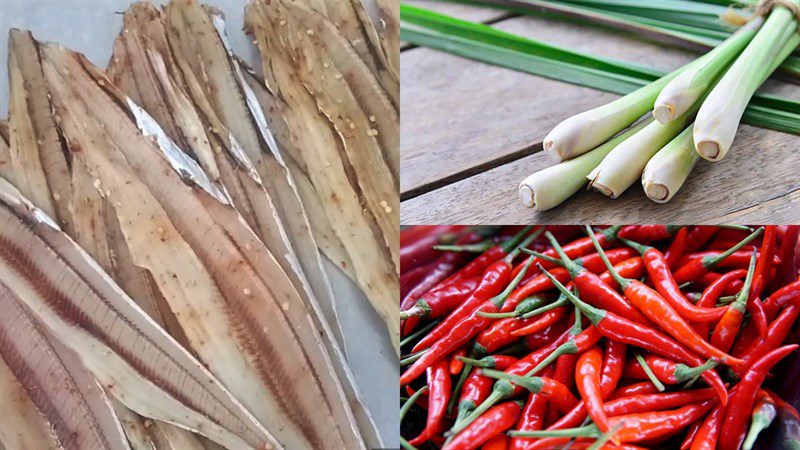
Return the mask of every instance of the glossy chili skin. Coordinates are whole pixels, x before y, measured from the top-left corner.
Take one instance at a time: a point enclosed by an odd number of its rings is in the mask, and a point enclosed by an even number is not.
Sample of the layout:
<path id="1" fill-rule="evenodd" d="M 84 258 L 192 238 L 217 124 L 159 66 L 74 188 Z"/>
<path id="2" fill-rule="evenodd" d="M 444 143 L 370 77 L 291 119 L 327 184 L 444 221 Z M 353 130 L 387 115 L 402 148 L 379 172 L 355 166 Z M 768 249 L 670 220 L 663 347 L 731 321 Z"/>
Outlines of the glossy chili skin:
<path id="1" fill-rule="evenodd" d="M 619 237 L 640 242 L 649 242 L 666 239 L 670 238 L 675 231 L 680 227 L 676 226 L 657 224 L 647 224 L 645 225 L 631 225 L 623 227 L 619 232 Z"/>
<path id="2" fill-rule="evenodd" d="M 637 279 L 643 277 L 646 271 L 642 257 L 634 257 L 619 263 L 613 266 L 614 270 L 623 278 Z M 611 288 L 617 290 L 619 287 L 609 271 L 606 271 L 600 274 L 600 279 Z"/>
<path id="3" fill-rule="evenodd" d="M 495 380 L 481 374 L 480 368 L 473 368 L 463 385 L 460 394 L 458 404 L 459 417 L 463 417 L 467 413 L 473 409 L 487 398 L 491 390 Z M 493 356 L 495 363 L 490 367 L 499 370 L 504 370 L 511 366 L 517 360 L 514 357 L 501 355 Z"/>
<path id="4" fill-rule="evenodd" d="M 746 269 L 749 263 L 749 260 L 752 254 L 752 250 L 739 250 L 718 262 L 715 267 L 722 269 L 738 269 L 742 268 Z M 694 261 L 709 257 L 718 256 L 724 252 L 720 250 L 708 250 L 710 251 L 697 252 L 689 254 L 683 256 L 678 263 L 678 266 L 681 267 Z M 772 263 L 776 265 L 780 263 L 779 257 L 773 255 Z M 758 256 L 762 255 L 759 251 Z"/>
<path id="5" fill-rule="evenodd" d="M 481 450 L 507 450 L 509 447 L 509 437 L 506 435 L 501 433 L 492 438 L 485 443 L 481 448 Z"/>
<path id="6" fill-rule="evenodd" d="M 610 427 L 608 417 L 603 409 L 603 400 L 600 385 L 600 374 L 602 370 L 603 360 L 602 352 L 599 347 L 595 346 L 580 355 L 577 363 L 575 375 L 576 383 L 577 387 L 588 413 L 601 432 L 605 433 L 609 431 Z"/>
<path id="7" fill-rule="evenodd" d="M 683 364 L 678 364 L 670 360 L 653 355 L 648 355 L 643 357 L 653 373 L 660 382 L 667 384 L 677 384 L 687 381 L 695 376 L 697 371 Z M 625 377 L 636 379 L 648 379 L 647 375 L 638 361 L 632 360 L 627 363 L 624 372 Z"/>
<path id="8" fill-rule="evenodd" d="M 652 248 L 647 250 L 643 256 L 644 263 L 648 273 L 657 291 L 683 318 L 696 322 L 703 322 L 719 320 L 725 312 L 726 308 L 716 308 L 708 309 L 700 308 L 692 304 L 683 296 L 664 256 L 656 249 Z"/>
<path id="9" fill-rule="evenodd" d="M 689 450 L 702 424 L 700 420 L 690 426 L 689 430 L 681 443 L 680 450 Z"/>
<path id="10" fill-rule="evenodd" d="M 700 358 L 691 353 L 672 339 L 653 329 L 635 323 L 607 312 L 602 320 L 595 324 L 600 334 L 610 339 L 615 339 L 627 344 L 636 346 L 692 366 L 698 366 L 702 364 Z M 721 379 L 715 371 L 706 371 L 701 377 L 711 386 L 715 388 L 722 403 L 727 403 L 727 392 Z"/>
<path id="11" fill-rule="evenodd" d="M 783 309 L 779 315 L 770 326 L 766 338 L 758 340 L 746 353 L 743 357 L 745 361 L 745 366 L 749 366 L 771 350 L 776 348 L 786 339 L 797 320 L 800 315 L 800 304 L 793 304 Z"/>
<path id="12" fill-rule="evenodd" d="M 502 307 L 501 312 L 507 312 L 514 311 L 518 304 L 523 300 L 533 295 L 539 294 L 546 291 L 554 289 L 554 286 L 546 276 L 540 274 L 535 276 L 527 282 L 523 281 L 520 287 L 515 290 L 509 297 Z M 564 268 L 554 268 L 550 273 L 563 284 L 570 279 L 569 273 Z"/>
<path id="13" fill-rule="evenodd" d="M 569 311 L 567 307 L 558 307 L 535 317 L 518 321 L 518 328 L 517 328 L 509 333 L 512 338 L 529 335 L 546 328 L 564 319 L 568 315 Z"/>
<path id="14" fill-rule="evenodd" d="M 600 377 L 600 383 L 601 395 L 603 399 L 608 398 L 611 393 L 615 391 L 619 382 L 622 377 L 626 360 L 627 345 L 621 342 L 611 340 L 607 340 L 605 344 L 605 351 L 602 371 Z"/>
<path id="15" fill-rule="evenodd" d="M 455 436 L 451 442 L 443 448 L 447 450 L 471 450 L 476 449 L 495 436 L 506 431 L 516 424 L 522 410 L 522 402 L 516 401 L 511 401 L 493 407 Z"/>
<path id="16" fill-rule="evenodd" d="M 775 254 L 777 233 L 777 226 L 773 225 L 766 225 L 763 237 L 762 244 L 760 248 L 753 279 L 753 286 L 751 290 L 751 294 L 754 298 L 760 296 L 766 285 L 770 282 L 770 278 L 772 271 L 773 258 Z"/>
<path id="17" fill-rule="evenodd" d="M 435 245 L 446 242 L 442 238 L 457 230 L 458 226 L 437 226 L 426 235 L 406 244 L 401 246 L 399 251 L 400 259 L 401 272 L 405 273 L 413 268 L 428 264 L 441 256 L 442 252 L 433 248 Z"/>
<path id="18" fill-rule="evenodd" d="M 530 393 L 524 407 L 517 424 L 513 429 L 520 430 L 540 430 L 544 426 L 545 414 L 549 408 L 547 408 L 548 402 L 546 397 L 540 394 Z M 510 438 L 509 445 L 509 450 L 525 450 L 530 446 L 533 440 L 528 438 L 515 438 Z M 546 377 L 552 377 L 555 371 L 552 366 L 546 368 L 542 371 L 542 375 Z"/>
<path id="19" fill-rule="evenodd" d="M 458 225 L 420 225 L 403 229 L 400 233 L 400 248 L 412 245 L 430 236 L 438 236 L 445 233 L 456 233 L 463 230 L 464 226 Z"/>
<path id="20" fill-rule="evenodd" d="M 732 393 L 726 412 L 718 444 L 721 450 L 737 450 L 744 439 L 746 432 L 746 427 L 757 393 L 769 370 L 783 358 L 796 349 L 799 345 L 787 345 L 771 351 L 763 356 L 751 366 L 743 376 Z"/>
<path id="21" fill-rule="evenodd" d="M 681 227 L 678 231 L 666 252 L 664 252 L 664 258 L 670 270 L 674 270 L 680 258 L 684 253 L 686 248 L 689 231 L 689 227 Z"/>
<path id="22" fill-rule="evenodd" d="M 662 296 L 637 280 L 631 280 L 625 291 L 626 298 L 635 306 L 645 313 L 646 317 L 657 324 L 673 338 L 693 351 L 708 358 L 717 358 L 724 363 L 742 363 L 742 361 L 728 355 L 719 349 L 711 345 L 700 336 L 696 332 L 669 303 L 665 302 Z"/>
<path id="23" fill-rule="evenodd" d="M 467 355 L 467 347 L 463 347 L 455 352 L 451 355 L 449 362 L 449 371 L 451 375 L 456 375 L 460 374 L 465 364 L 458 358 L 459 356 L 464 357 Z"/>
<path id="24" fill-rule="evenodd" d="M 727 287 L 734 281 L 740 280 L 746 277 L 747 271 L 743 269 L 738 269 L 729 272 L 723 275 L 706 287 L 696 305 L 701 308 L 709 308 L 715 306 L 718 300 Z M 694 323 L 695 330 L 702 337 L 708 336 L 712 325 L 708 322 Z"/>
<path id="25" fill-rule="evenodd" d="M 410 309 L 419 312 L 416 314 L 422 318 L 439 318 L 449 313 L 465 300 L 475 289 L 481 281 L 479 277 L 474 277 L 455 283 L 432 290 L 427 293 L 415 303 L 414 307 Z"/>
<path id="26" fill-rule="evenodd" d="M 694 252 L 704 247 L 707 242 L 716 234 L 720 227 L 712 226 L 693 226 L 687 236 L 685 252 Z"/>
<path id="27" fill-rule="evenodd" d="M 723 351 L 729 351 L 732 345 L 734 340 L 739 332 L 744 316 L 744 305 L 739 306 L 737 301 L 728 306 L 728 308 L 725 314 L 718 323 L 713 332 L 710 340 L 711 344 Z"/>
<path id="28" fill-rule="evenodd" d="M 411 445 L 417 446 L 426 441 L 432 436 L 441 432 L 443 428 L 443 422 L 446 411 L 447 405 L 452 394 L 451 385 L 451 380 L 448 362 L 445 360 L 427 369 L 427 385 L 429 390 L 428 397 L 428 415 L 425 428 L 418 437 L 410 441 Z"/>
<path id="29" fill-rule="evenodd" d="M 798 239 L 800 239 L 800 225 L 788 225 L 781 239 L 777 252 L 782 263 L 778 266 L 772 282 L 772 288 L 773 290 L 797 279 L 797 263 L 795 255 Z"/>
<path id="30" fill-rule="evenodd" d="M 575 275 L 573 279 L 582 297 L 593 299 L 593 304 L 600 308 L 607 310 L 615 314 L 637 323 L 644 324 L 649 324 L 650 322 L 643 314 L 621 295 L 603 281 L 601 277 L 583 269 L 579 274 Z"/>
<path id="31" fill-rule="evenodd" d="M 698 430 L 692 443 L 691 450 L 715 450 L 724 418 L 726 408 L 718 404 L 706 418 Z"/>
<path id="32" fill-rule="evenodd" d="M 797 280 L 784 286 L 771 294 L 764 303 L 764 309 L 768 319 L 771 320 L 775 317 L 780 309 L 792 302 L 796 304 L 800 304 L 800 279 Z"/>
<path id="33" fill-rule="evenodd" d="M 499 294 L 508 283 L 510 275 L 511 268 L 507 262 L 501 260 L 494 263 L 485 271 L 480 283 L 465 301 L 464 301 L 454 310 L 433 330 L 416 344 L 412 351 L 413 353 L 429 347 L 449 333 L 453 327 L 467 317 L 477 308 L 487 300 Z"/>
<path id="34" fill-rule="evenodd" d="M 467 263 L 471 255 L 464 252 L 446 252 L 435 261 L 425 277 L 421 280 L 411 289 L 402 296 L 401 305 L 401 310 L 408 309 L 420 298 L 426 293 L 447 279 L 451 278 L 461 272 L 475 262 L 474 260 L 459 271 L 460 267 Z M 468 244 L 476 242 L 480 240 L 480 236 L 475 233 L 469 233 L 457 240 L 459 244 Z M 476 260 L 484 256 L 480 255 Z M 479 274 L 471 276 L 478 276 Z"/>

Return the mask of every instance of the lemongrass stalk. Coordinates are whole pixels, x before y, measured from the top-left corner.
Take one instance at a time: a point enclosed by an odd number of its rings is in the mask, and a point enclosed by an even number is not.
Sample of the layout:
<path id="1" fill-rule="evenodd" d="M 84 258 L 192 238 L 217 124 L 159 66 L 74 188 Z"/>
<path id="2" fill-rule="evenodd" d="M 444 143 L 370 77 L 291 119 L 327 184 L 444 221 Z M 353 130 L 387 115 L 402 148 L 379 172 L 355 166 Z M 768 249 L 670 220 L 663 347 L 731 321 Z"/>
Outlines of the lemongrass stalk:
<path id="1" fill-rule="evenodd" d="M 519 195 L 521 203 L 525 206 L 538 211 L 548 210 L 560 204 L 579 190 L 587 183 L 586 177 L 606 156 L 613 148 L 644 127 L 649 122 L 643 122 L 622 133 L 596 148 L 575 158 L 546 168 L 530 175 L 521 182 L 519 188 Z"/>
<path id="2" fill-rule="evenodd" d="M 724 158 L 731 146 L 745 108 L 755 92 L 763 82 L 765 72 L 775 67 L 775 62 L 781 63 L 785 56 L 779 60 L 786 43 L 797 38 L 797 31 L 798 24 L 792 12 L 782 6 L 775 6 L 763 26 L 707 97 L 697 115 L 693 135 L 696 150 L 700 156 L 709 161 L 718 161 Z M 800 0 L 790 0 L 794 4 L 800 8 Z"/>
<path id="3" fill-rule="evenodd" d="M 751 20 L 725 41 L 728 45 L 719 45 L 708 53 L 710 57 L 705 64 L 685 70 L 673 79 L 661 90 L 654 104 L 653 115 L 658 122 L 667 123 L 685 112 L 705 93 L 722 72 L 741 52 L 753 38 L 763 22 L 763 18 L 759 16 Z"/>
<path id="4" fill-rule="evenodd" d="M 690 125 L 649 160 L 642 173 L 642 184 L 647 197 L 658 203 L 667 203 L 681 187 L 699 159 L 699 155 L 695 152 L 692 136 L 693 125 Z"/>
<path id="5" fill-rule="evenodd" d="M 672 80 L 685 71 L 705 66 L 721 52 L 725 52 L 727 48 L 736 45 L 739 41 L 728 39 L 711 51 L 678 69 L 632 92 L 609 103 L 573 116 L 558 124 L 544 139 L 543 144 L 545 153 L 558 162 L 576 157 L 598 146 L 630 125 L 653 108 L 656 99 L 664 87 Z"/>
<path id="6" fill-rule="evenodd" d="M 590 180 L 589 187 L 598 191 L 612 198 L 616 198 L 641 177 L 644 167 L 653 156 L 680 133 L 697 110 L 699 103 L 698 102 L 678 118 L 665 124 L 654 121 L 615 147 L 587 178 Z"/>

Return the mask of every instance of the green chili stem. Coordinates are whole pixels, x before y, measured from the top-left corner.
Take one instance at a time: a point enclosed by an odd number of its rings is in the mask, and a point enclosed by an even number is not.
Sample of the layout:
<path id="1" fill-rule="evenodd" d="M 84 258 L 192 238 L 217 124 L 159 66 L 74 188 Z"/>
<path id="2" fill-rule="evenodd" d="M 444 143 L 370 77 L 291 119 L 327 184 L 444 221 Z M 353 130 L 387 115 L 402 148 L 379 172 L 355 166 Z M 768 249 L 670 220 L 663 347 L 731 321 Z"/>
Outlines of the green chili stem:
<path id="1" fill-rule="evenodd" d="M 645 359 L 638 353 L 635 356 L 647 376 L 657 389 L 661 392 L 665 391 L 665 386 L 658 379 L 652 371 Z"/>
<path id="2" fill-rule="evenodd" d="M 402 347 L 413 341 L 417 338 L 425 334 L 426 334 L 438 325 L 440 321 L 434 321 L 410 335 L 401 341 L 400 346 Z"/>

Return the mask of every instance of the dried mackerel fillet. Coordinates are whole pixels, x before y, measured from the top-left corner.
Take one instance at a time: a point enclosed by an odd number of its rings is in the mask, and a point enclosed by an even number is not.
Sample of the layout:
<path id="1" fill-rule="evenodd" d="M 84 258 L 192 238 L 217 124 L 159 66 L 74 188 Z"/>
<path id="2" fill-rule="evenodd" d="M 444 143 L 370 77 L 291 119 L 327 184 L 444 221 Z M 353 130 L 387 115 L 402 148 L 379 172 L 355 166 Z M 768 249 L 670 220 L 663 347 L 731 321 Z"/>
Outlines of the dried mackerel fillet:
<path id="1" fill-rule="evenodd" d="M 307 279 L 313 294 L 300 291 L 309 309 L 316 310 L 321 303 L 327 311 L 335 311 L 335 303 L 305 211 L 298 195 L 294 181 L 251 93 L 244 82 L 225 40 L 223 18 L 215 13 L 206 9 L 197 2 L 172 1 L 162 14 L 146 5 L 135 5 L 127 16 L 134 32 L 144 35 L 158 50 L 169 74 L 185 91 L 204 120 L 209 122 L 211 134 L 216 134 L 221 141 L 230 141 L 228 156 L 235 157 L 247 167 L 255 169 L 253 173 L 273 202 L 274 213 L 286 231 L 283 237 L 289 239 L 291 248 L 296 254 L 305 276 L 292 278 L 302 282 Z M 257 204 L 260 200 L 252 197 L 265 194 L 254 191 L 260 186 L 251 187 L 245 195 L 233 196 L 234 204 L 242 210 L 246 219 L 248 209 L 269 206 Z M 328 315 L 328 320 L 337 340 L 343 342 L 336 315 Z M 237 186 L 231 183 L 231 176 L 223 180 L 228 191 L 235 194 Z M 254 181 L 240 176 L 244 187 L 250 186 Z M 118 63 L 113 59 L 110 70 L 113 78 Z M 281 242 L 277 238 L 265 244 L 278 246 Z M 130 56 L 135 56 L 135 47 L 127 47 Z M 283 258 L 283 252 L 276 252 L 276 257 Z M 135 44 L 129 38 L 122 43 Z M 242 208 L 243 204 L 249 204 L 251 208 Z M 121 66 L 125 58 L 118 58 Z M 148 110 L 148 101 L 143 106 Z M 267 223 L 263 228 L 270 229 Z"/>
<path id="2" fill-rule="evenodd" d="M 114 88 L 104 74 L 79 55 L 52 44 L 40 45 L 45 76 L 59 126 L 69 147 L 73 150 L 73 164 L 83 164 L 95 178 L 96 187 L 114 208 L 132 253 L 137 251 L 140 264 L 156 271 L 161 287 L 183 295 L 183 300 L 165 295 L 178 318 L 191 343 L 191 348 L 264 425 L 288 448 L 365 447 L 340 384 L 307 309 L 283 271 L 239 214 L 227 204 L 227 196 L 194 162 L 165 136 L 153 119 Z M 166 266 L 182 273 L 167 277 Z M 196 283 L 177 288 L 169 283 Z M 232 343 L 238 350 L 220 351 Z"/>
<path id="3" fill-rule="evenodd" d="M 262 211 L 261 217 L 279 219 L 271 204 L 269 194 L 264 191 L 249 159 L 237 146 L 236 139 L 229 138 L 225 126 L 219 120 L 192 72 L 182 73 L 179 63 L 166 40 L 160 11 L 148 3 L 136 3 L 124 14 L 124 30 L 117 38 L 108 73 L 114 84 L 152 116 L 168 137 L 197 160 L 209 177 L 214 179 L 213 173 L 222 174 L 217 178 L 230 196 L 234 205 L 273 254 L 291 256 L 291 245 L 283 234 L 267 240 L 269 232 L 284 227 L 280 221 L 250 220 L 248 211 Z M 373 421 L 359 394 L 355 380 L 338 345 L 330 339 L 322 339 L 342 384 L 348 401 L 369 446 L 374 447 L 382 446 Z M 329 337 L 331 327 L 341 344 L 338 326 L 330 327 L 329 323 L 339 324 L 332 295 L 327 296 L 328 301 L 318 302 L 309 291 L 306 302 L 318 327 Z M 322 281 L 321 285 L 328 286 L 313 241 L 298 234 L 295 240 L 310 242 L 312 251 L 311 270 L 316 269 L 315 279 Z M 296 268 L 296 263 L 279 258 L 282 267 L 290 276 Z M 300 293 L 305 285 L 302 272 L 298 271 L 293 283 Z M 235 61 L 234 74 L 243 73 Z M 213 158 L 203 158 L 202 154 L 211 154 Z M 304 226 L 302 231 L 307 234 L 309 229 Z M 210 151 L 211 142 L 215 151 Z M 303 283 L 295 282 L 299 278 Z"/>
<path id="4" fill-rule="evenodd" d="M 20 192 L 4 179 L 0 179 L 0 282 L 43 323 L 57 340 L 77 353 L 84 366 L 91 371 L 107 392 L 138 413 L 171 422 L 203 434 L 229 448 L 269 448 L 273 440 L 269 435 L 208 371 L 144 314 L 76 243 L 63 233 L 52 220 L 23 197 Z"/>
<path id="5" fill-rule="evenodd" d="M 128 449 L 128 443 L 106 395 L 90 373 L 82 366 L 75 354 L 50 338 L 46 329 L 37 322 L 14 292 L 0 278 L 0 389 L 0 405 L 2 409 L 3 425 L 0 429 L 0 438 L 10 449 L 25 448 L 85 449 L 89 448 Z M 4 242 L 0 251 L 5 259 L 7 247 Z"/>
<path id="6" fill-rule="evenodd" d="M 398 278 L 399 202 L 396 178 L 398 159 L 397 120 L 390 103 L 382 94 L 373 75 L 348 43 L 325 17 L 298 3 L 281 0 L 273 0 L 268 4 L 262 1 L 247 4 L 246 27 L 255 37 L 261 52 L 267 87 L 272 94 L 285 102 L 282 114 L 291 134 L 293 146 L 287 150 L 313 186 L 332 228 L 346 249 L 358 283 L 388 327 L 395 347 L 399 346 L 399 314 L 397 306 Z"/>
<path id="7" fill-rule="evenodd" d="M 8 178 L 8 175 L 12 172 L 10 148 L 9 147 L 9 139 L 8 120 L 0 120 L 0 177 Z"/>

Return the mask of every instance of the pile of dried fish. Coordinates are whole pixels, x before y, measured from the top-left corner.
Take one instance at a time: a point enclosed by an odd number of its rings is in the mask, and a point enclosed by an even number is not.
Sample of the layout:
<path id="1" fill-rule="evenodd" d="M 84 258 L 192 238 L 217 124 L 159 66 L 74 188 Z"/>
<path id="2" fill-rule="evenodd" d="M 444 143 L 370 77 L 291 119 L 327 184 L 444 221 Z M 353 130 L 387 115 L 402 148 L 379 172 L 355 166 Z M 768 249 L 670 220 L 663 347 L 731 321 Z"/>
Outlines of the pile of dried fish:
<path id="1" fill-rule="evenodd" d="M 39 42 L 28 32 L 12 29 L 9 41 L 9 123 L 0 123 L 0 366 L 0 407 L 4 413 L 0 441 L 4 449 L 31 448 L 237 449 L 242 448 L 362 448 L 383 446 L 343 355 L 335 301 L 321 260 L 320 249 L 362 288 L 398 345 L 398 238 L 398 60 L 396 7 L 377 1 L 383 21 L 376 28 L 359 2 L 259 1 L 248 6 L 247 20 L 264 56 L 264 81 L 236 59 L 226 41 L 221 13 L 190 0 L 176 0 L 161 10 L 148 3 L 134 4 L 127 12 L 107 71 L 96 67 L 81 55 L 56 44 Z"/>

